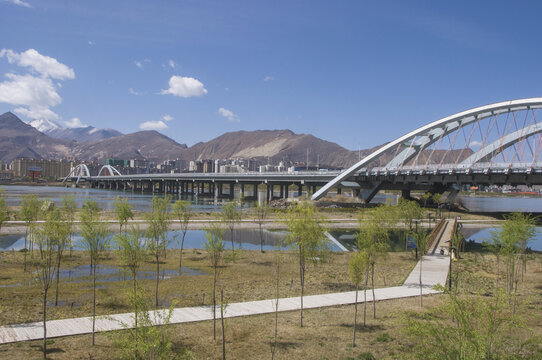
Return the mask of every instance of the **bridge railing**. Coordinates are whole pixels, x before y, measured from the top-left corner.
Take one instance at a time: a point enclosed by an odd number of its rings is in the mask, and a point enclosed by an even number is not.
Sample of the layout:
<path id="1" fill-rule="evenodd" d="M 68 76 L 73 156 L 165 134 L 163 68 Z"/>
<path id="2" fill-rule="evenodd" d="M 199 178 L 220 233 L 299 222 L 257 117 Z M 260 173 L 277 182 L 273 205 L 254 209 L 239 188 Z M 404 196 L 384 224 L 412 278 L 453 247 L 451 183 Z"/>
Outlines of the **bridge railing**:
<path id="1" fill-rule="evenodd" d="M 461 174 L 478 173 L 527 173 L 534 172 L 538 173 L 542 172 L 542 162 L 521 163 L 487 163 L 465 164 L 440 164 L 417 166 L 406 166 L 390 168 L 383 167 L 367 168 L 362 168 L 355 175 L 407 175 L 414 174 L 418 175 L 429 174 L 450 174 L 457 173 Z"/>
<path id="2" fill-rule="evenodd" d="M 441 234 L 446 224 L 446 219 L 443 217 L 429 235 L 428 242 L 430 245 L 426 254 L 432 254 L 436 251 L 436 247 L 438 246 Z"/>

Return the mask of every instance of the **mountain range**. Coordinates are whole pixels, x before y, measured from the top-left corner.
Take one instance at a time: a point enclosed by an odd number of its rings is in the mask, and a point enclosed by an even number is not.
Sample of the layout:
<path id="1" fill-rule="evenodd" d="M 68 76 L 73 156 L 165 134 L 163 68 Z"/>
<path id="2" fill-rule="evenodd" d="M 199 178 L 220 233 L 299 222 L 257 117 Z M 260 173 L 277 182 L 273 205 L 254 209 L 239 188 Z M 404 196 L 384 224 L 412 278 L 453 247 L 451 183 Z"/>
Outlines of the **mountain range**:
<path id="1" fill-rule="evenodd" d="M 66 129 L 52 127 L 45 123 L 31 125 L 23 122 L 14 114 L 8 112 L 0 116 L 0 161 L 6 163 L 21 157 L 40 159 L 74 159 L 104 163 L 107 158 L 134 159 L 153 161 L 158 163 L 167 160 L 181 159 L 185 161 L 211 159 L 252 159 L 275 164 L 281 161 L 306 164 L 307 160 L 310 166 L 345 168 L 355 163 L 359 158 L 372 152 L 379 147 L 357 151 L 350 151 L 335 143 L 323 140 L 309 134 L 297 134 L 289 130 L 262 130 L 229 132 L 207 142 L 200 142 L 190 147 L 184 144 L 180 144 L 168 137 L 155 131 L 142 131 L 124 135 L 113 129 L 99 129 L 91 127 Z M 444 155 L 446 161 L 458 157 L 465 158 L 473 152 L 469 149 L 448 152 L 437 150 L 432 153 L 431 162 L 439 163 Z M 394 153 L 389 152 L 381 156 L 375 166 L 383 165 L 393 157 Z M 41 128 L 45 133 L 35 128 Z M 92 134 L 98 134 L 93 139 Z"/>
<path id="2" fill-rule="evenodd" d="M 39 119 L 29 122 L 29 124 L 41 132 L 51 137 L 59 139 L 69 140 L 73 140 L 81 142 L 91 142 L 98 141 L 114 137 L 124 135 L 120 132 L 113 129 L 100 129 L 90 126 L 71 128 L 65 128 L 50 120 Z"/>
<path id="3" fill-rule="evenodd" d="M 242 131 L 226 133 L 208 142 L 200 142 L 189 148 L 184 144 L 180 144 L 168 137 L 155 131 L 142 131 L 124 135 L 111 129 L 82 128 L 70 129 L 62 129 L 43 122 L 31 125 L 25 123 L 12 113 L 8 112 L 0 116 L 0 161 L 9 162 L 19 157 L 28 157 L 40 159 L 57 159 L 74 158 L 79 160 L 104 162 L 106 158 L 135 159 L 144 159 L 157 162 L 172 159 L 196 160 L 211 159 L 257 159 L 277 163 L 281 160 L 304 163 L 308 156 L 310 165 L 341 167 L 348 166 L 357 160 L 358 154 L 342 147 L 337 144 L 320 139 L 308 134 L 296 134 L 289 130 L 272 130 Z M 99 133 L 106 138 L 95 140 L 81 136 L 74 136 L 75 132 Z M 36 129 L 41 128 L 45 133 Z"/>

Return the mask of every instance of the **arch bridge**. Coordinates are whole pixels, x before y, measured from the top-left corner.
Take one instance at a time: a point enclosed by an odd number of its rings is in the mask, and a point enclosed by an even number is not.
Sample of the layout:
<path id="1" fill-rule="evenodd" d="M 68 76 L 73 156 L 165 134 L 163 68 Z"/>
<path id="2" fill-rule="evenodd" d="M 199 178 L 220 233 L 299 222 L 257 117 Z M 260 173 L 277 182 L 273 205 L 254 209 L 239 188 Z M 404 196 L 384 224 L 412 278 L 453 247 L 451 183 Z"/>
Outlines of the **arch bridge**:
<path id="1" fill-rule="evenodd" d="M 542 104 L 542 97 L 500 102 L 471 109 L 434 121 L 418 128 L 394 140 L 378 149 L 347 169 L 313 194 L 312 199 L 317 200 L 323 197 L 332 189 L 340 189 L 342 183 L 349 180 L 358 183 L 363 190 L 361 196 L 368 202 L 379 190 L 386 189 L 402 190 L 404 195 L 408 195 L 410 190 L 425 190 L 441 193 L 449 189 L 454 194 L 460 185 L 542 185 L 542 160 L 540 156 L 542 148 L 542 122 L 538 114 Z"/>
<path id="2" fill-rule="evenodd" d="M 234 189 L 250 197 L 256 196 L 259 185 L 267 188 L 267 199 L 307 193 L 314 200 L 320 199 L 331 191 L 339 193 L 346 188 L 367 201 L 371 200 L 379 190 L 401 190 L 404 196 L 409 196 L 410 190 L 421 190 L 442 193 L 448 190 L 453 197 L 462 185 L 542 185 L 542 122 L 538 114 L 542 104 L 542 98 L 527 98 L 496 103 L 467 110 L 426 124 L 386 144 L 342 172 L 248 173 L 189 173 L 122 175 L 117 169 L 107 165 L 101 168 L 97 176 L 91 176 L 88 167 L 82 164 L 72 170 L 64 180 L 77 183 L 84 180 L 93 187 L 99 188 L 147 192 L 184 193 L 199 195 L 233 197 Z"/>

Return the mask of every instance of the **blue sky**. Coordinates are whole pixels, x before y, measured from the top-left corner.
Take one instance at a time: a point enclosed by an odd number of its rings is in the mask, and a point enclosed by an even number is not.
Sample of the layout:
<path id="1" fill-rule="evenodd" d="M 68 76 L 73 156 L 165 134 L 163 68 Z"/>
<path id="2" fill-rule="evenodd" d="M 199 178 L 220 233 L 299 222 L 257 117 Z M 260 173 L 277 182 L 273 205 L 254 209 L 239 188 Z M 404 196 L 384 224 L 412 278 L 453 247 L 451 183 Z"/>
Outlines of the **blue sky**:
<path id="1" fill-rule="evenodd" d="M 542 10 L 541 2 L 467 1 L 442 2 L 434 1 L 201 1 L 144 1 L 128 0 L 104 1 L 0 0 L 0 113 L 13 110 L 25 121 L 44 117 L 69 125 L 87 124 L 97 127 L 112 127 L 126 133 L 138 131 L 142 128 L 156 128 L 181 143 L 191 144 L 209 140 L 227 131 L 266 129 L 290 129 L 297 133 L 310 133 L 353 150 L 379 145 L 428 122 L 473 107 L 510 99 L 541 96 L 542 62 L 540 14 Z"/>

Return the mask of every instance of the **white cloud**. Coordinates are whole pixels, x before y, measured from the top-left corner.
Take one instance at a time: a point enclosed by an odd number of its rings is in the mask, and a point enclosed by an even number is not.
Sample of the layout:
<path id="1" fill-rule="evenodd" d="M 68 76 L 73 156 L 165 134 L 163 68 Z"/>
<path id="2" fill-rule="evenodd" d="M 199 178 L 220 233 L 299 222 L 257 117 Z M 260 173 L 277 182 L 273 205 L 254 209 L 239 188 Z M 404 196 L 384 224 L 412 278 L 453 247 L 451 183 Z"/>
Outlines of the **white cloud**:
<path id="1" fill-rule="evenodd" d="M 89 126 L 83 123 L 82 123 L 80 119 L 76 117 L 74 117 L 69 121 L 65 121 L 64 123 L 66 127 L 71 128 L 81 128 Z"/>
<path id="2" fill-rule="evenodd" d="M 63 80 L 75 78 L 74 70 L 50 57 L 42 55 L 33 48 L 21 53 L 17 53 L 10 49 L 2 49 L 0 52 L 0 58 L 6 58 L 10 64 L 14 64 L 21 67 L 30 68 L 32 73 L 22 75 L 11 73 L 4 74 L 7 80 L 0 82 L 0 102 L 21 106 L 13 110 L 17 113 L 32 119 L 47 120 L 58 120 L 59 116 L 49 108 L 61 104 L 62 100 L 57 91 L 62 87 L 59 81 L 54 82 L 53 79 Z"/>
<path id="3" fill-rule="evenodd" d="M 87 42 L 89 46 L 90 44 L 91 46 L 97 44 L 93 41 L 88 40 L 90 41 Z"/>
<path id="4" fill-rule="evenodd" d="M 43 119 L 48 120 L 58 120 L 60 116 L 54 112 L 47 107 L 34 106 L 29 108 L 24 108 L 22 107 L 14 109 L 14 112 L 18 114 L 35 120 L 39 120 Z"/>
<path id="5" fill-rule="evenodd" d="M 173 120 L 174 119 L 171 115 L 167 114 L 166 114 L 162 116 L 162 120 L 166 121 L 168 122 Z"/>
<path id="6" fill-rule="evenodd" d="M 185 98 L 194 97 L 198 97 L 207 94 L 208 91 L 205 88 L 203 83 L 196 79 L 191 77 L 185 77 L 173 75 L 169 80 L 169 89 L 160 91 L 160 94 L 169 94 Z"/>
<path id="7" fill-rule="evenodd" d="M 228 121 L 233 122 L 240 122 L 240 118 L 230 110 L 226 109 L 221 107 L 221 108 L 218 109 L 218 113 L 222 116 L 226 118 Z"/>
<path id="8" fill-rule="evenodd" d="M 132 88 L 129 88 L 128 91 L 128 93 L 133 95 L 138 96 L 140 95 L 140 93 L 136 91 Z"/>
<path id="9" fill-rule="evenodd" d="M 42 55 L 34 49 L 29 49 L 26 51 L 18 54 L 10 49 L 2 49 L 0 52 L 0 58 L 5 56 L 10 64 L 16 63 L 15 64 L 22 67 L 29 67 L 43 76 L 61 80 L 70 79 L 74 79 L 75 75 L 74 70 L 52 58 L 48 56 Z"/>
<path id="10" fill-rule="evenodd" d="M 175 68 L 177 64 L 176 64 L 174 60 L 170 59 L 168 61 L 168 65 L 173 69 Z"/>
<path id="11" fill-rule="evenodd" d="M 263 81 L 266 82 L 274 80 L 274 78 L 275 77 L 271 76 L 268 75 L 264 77 Z"/>
<path id="12" fill-rule="evenodd" d="M 134 61 L 134 63 L 137 67 L 141 69 L 143 68 L 143 64 L 139 61 Z"/>
<path id="13" fill-rule="evenodd" d="M 470 147 L 479 147 L 483 144 L 482 143 L 481 141 L 473 140 L 475 141 L 471 141 L 469 144 Z"/>
<path id="14" fill-rule="evenodd" d="M 22 105 L 30 107 L 48 107 L 60 104 L 62 100 L 58 93 L 51 79 L 40 77 L 36 77 L 32 75 L 18 75 L 9 73 L 5 75 L 9 80 L 0 83 L 0 102 L 8 103 L 14 105 Z"/>
<path id="15" fill-rule="evenodd" d="M 7 1 L 12 3 L 16 5 L 28 8 L 33 8 L 31 7 L 33 6 L 28 3 L 21 0 L 7 0 Z"/>
<path id="16" fill-rule="evenodd" d="M 139 128 L 143 130 L 162 130 L 168 128 L 168 127 L 163 121 L 159 120 L 160 121 L 151 121 L 143 122 L 143 123 L 139 125 Z"/>

